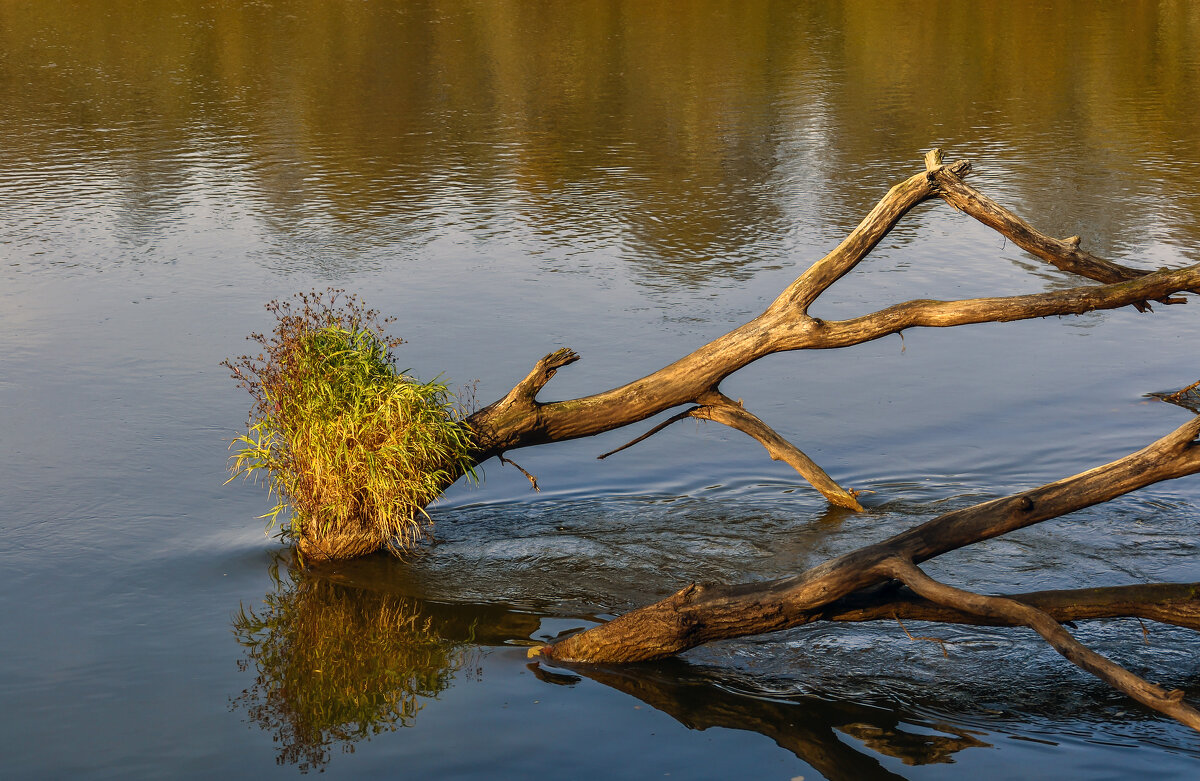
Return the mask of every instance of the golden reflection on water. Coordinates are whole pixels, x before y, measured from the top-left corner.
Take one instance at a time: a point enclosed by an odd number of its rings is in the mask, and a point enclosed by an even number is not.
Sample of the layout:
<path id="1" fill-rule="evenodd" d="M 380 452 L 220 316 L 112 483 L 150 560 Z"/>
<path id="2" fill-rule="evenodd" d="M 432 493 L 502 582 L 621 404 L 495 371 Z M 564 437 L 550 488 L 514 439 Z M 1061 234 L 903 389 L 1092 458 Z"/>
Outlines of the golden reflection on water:
<path id="1" fill-rule="evenodd" d="M 285 4 L 157 0 L 80 3 L 51 1 L 0 6 L 1 182 L 14 183 L 18 208 L 71 199 L 111 205 L 132 234 L 156 231 L 202 196 L 236 199 L 272 234 L 302 238 L 317 229 L 347 260 L 373 245 L 420 244 L 454 230 L 564 248 L 619 247 L 643 284 L 664 285 L 739 278 L 791 240 L 798 224 L 820 222 L 834 235 L 857 221 L 886 185 L 919 167 L 919 153 L 933 145 L 988 160 L 984 175 L 1004 181 L 1004 198 L 1055 231 L 1060 220 L 1106 247 L 1158 240 L 1194 246 L 1200 233 L 1200 134 L 1194 108 L 1200 104 L 1200 5 L 1186 2 L 1104 4 L 1081 3 L 835 2 L 369 2 L 306 0 Z"/>
<path id="2" fill-rule="evenodd" d="M 362 740 L 415 725 L 421 712 L 461 676 L 480 677 L 487 646 L 526 642 L 541 627 L 538 616 L 493 605 L 450 605 L 429 602 L 393 591 L 406 580 L 393 561 L 377 557 L 329 571 L 300 569 L 279 557 L 270 570 L 275 587 L 258 608 L 242 608 L 233 620 L 234 634 L 244 653 L 238 667 L 255 675 L 252 684 L 232 700 L 232 707 L 273 737 L 278 765 L 294 765 L 303 772 L 324 769 L 337 753 L 351 753 Z M 874 756 L 856 749 L 839 735 L 850 736 L 878 754 L 894 757 L 909 765 L 952 762 L 955 752 L 989 745 L 974 732 L 939 723 L 921 723 L 922 731 L 916 733 L 894 713 L 847 702 L 832 703 L 805 698 L 775 700 L 731 691 L 719 675 L 676 660 L 610 669 L 586 666 L 574 672 L 640 700 L 696 731 L 715 727 L 761 733 L 832 779 L 895 778 Z M 582 679 L 577 675 L 530 664 L 530 669 L 546 684 L 573 686 Z"/>
<path id="3" fill-rule="evenodd" d="M 279 764 L 296 764 L 302 771 L 321 768 L 330 761 L 334 748 L 352 751 L 356 741 L 413 724 L 425 701 L 439 696 L 471 653 L 464 641 L 447 639 L 436 621 L 415 599 L 350 588 L 292 569 L 283 578 L 275 577 L 276 588 L 257 610 L 243 608 L 234 621 L 234 633 L 245 654 L 238 667 L 255 671 L 255 680 L 232 704 L 273 737 Z"/>

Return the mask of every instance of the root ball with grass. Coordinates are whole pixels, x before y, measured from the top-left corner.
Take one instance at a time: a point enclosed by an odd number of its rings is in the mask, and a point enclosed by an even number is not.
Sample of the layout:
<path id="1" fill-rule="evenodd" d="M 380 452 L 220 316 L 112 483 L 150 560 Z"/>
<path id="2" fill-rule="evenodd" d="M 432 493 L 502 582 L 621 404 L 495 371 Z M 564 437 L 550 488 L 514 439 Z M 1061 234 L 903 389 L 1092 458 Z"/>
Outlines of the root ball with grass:
<path id="1" fill-rule="evenodd" d="M 421 382 L 396 369 L 393 351 L 402 341 L 387 336 L 384 322 L 355 296 L 333 289 L 270 302 L 266 307 L 277 319 L 272 335 L 252 334 L 250 338 L 263 348 L 257 356 L 244 355 L 225 364 L 254 398 L 247 433 L 234 440 L 231 473 L 263 480 L 277 503 L 264 517 L 309 560 L 349 558 L 384 548 L 400 554 L 428 534 L 432 522 L 424 508 L 461 474 L 473 475 L 473 442 L 453 396 L 440 381 Z"/>

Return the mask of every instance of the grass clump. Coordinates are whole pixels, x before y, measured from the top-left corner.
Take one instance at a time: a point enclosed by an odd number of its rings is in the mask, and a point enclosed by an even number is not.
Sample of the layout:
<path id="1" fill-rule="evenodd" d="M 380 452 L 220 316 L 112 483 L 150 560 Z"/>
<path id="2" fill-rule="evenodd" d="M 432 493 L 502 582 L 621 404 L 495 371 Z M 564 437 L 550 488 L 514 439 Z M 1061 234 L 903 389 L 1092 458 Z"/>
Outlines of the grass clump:
<path id="1" fill-rule="evenodd" d="M 411 547 L 429 532 L 431 522 L 424 508 L 463 473 L 473 476 L 472 441 L 451 393 L 440 381 L 421 382 L 396 369 L 392 350 L 403 341 L 388 337 L 376 311 L 367 309 L 357 297 L 332 289 L 266 305 L 277 319 L 273 335 L 253 334 L 249 338 L 262 346 L 262 353 L 225 362 L 235 377 L 255 397 L 246 434 L 235 439 L 231 467 L 232 476 L 262 477 L 278 503 L 264 517 L 308 559 L 347 558 L 386 548 L 398 553 Z"/>

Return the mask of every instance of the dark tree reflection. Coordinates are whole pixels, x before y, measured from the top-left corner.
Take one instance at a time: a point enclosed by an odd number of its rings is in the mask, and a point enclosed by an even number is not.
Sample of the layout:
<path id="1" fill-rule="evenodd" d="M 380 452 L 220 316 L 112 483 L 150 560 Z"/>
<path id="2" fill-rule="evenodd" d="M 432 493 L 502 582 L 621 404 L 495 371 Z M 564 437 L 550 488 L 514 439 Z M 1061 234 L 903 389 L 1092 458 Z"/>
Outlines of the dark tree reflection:
<path id="1" fill-rule="evenodd" d="M 853 780 L 903 778 L 886 769 L 872 753 L 861 751 L 838 735 L 847 735 L 877 754 L 893 757 L 910 766 L 954 762 L 952 755 L 964 749 L 990 746 L 971 731 L 917 717 L 903 717 L 892 710 L 842 701 L 827 701 L 809 697 L 772 697 L 734 690 L 734 682 L 720 671 L 709 671 L 676 658 L 660 662 L 619 667 L 581 666 L 573 669 L 587 678 L 623 692 L 667 714 L 691 729 L 704 730 L 715 727 L 759 732 L 819 771 L 825 778 Z M 566 677 L 544 670 L 541 676 Z"/>

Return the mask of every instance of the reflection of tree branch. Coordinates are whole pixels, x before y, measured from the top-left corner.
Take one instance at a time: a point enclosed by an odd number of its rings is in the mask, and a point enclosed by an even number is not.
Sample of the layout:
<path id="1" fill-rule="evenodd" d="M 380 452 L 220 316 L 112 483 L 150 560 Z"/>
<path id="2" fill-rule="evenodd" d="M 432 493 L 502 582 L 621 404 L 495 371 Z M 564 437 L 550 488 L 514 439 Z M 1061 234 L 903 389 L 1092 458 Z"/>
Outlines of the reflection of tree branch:
<path id="1" fill-rule="evenodd" d="M 908 765 L 953 762 L 951 755 L 965 748 L 989 746 L 965 731 L 955 731 L 953 735 L 928 735 L 907 732 L 899 728 L 899 719 L 885 711 L 844 703 L 832 704 L 806 698 L 803 702 L 771 700 L 731 692 L 706 679 L 698 669 L 675 658 L 657 664 L 614 667 L 588 666 L 571 667 L 573 671 L 643 701 L 693 730 L 703 730 L 713 727 L 753 731 L 768 737 L 830 779 L 899 779 L 874 758 L 855 749 L 837 737 L 836 729 L 862 741 L 871 749 L 899 759 Z"/>
<path id="2" fill-rule="evenodd" d="M 1200 380 L 1181 389 L 1171 392 L 1154 392 L 1146 395 L 1183 407 L 1196 414 L 1200 414 Z"/>

